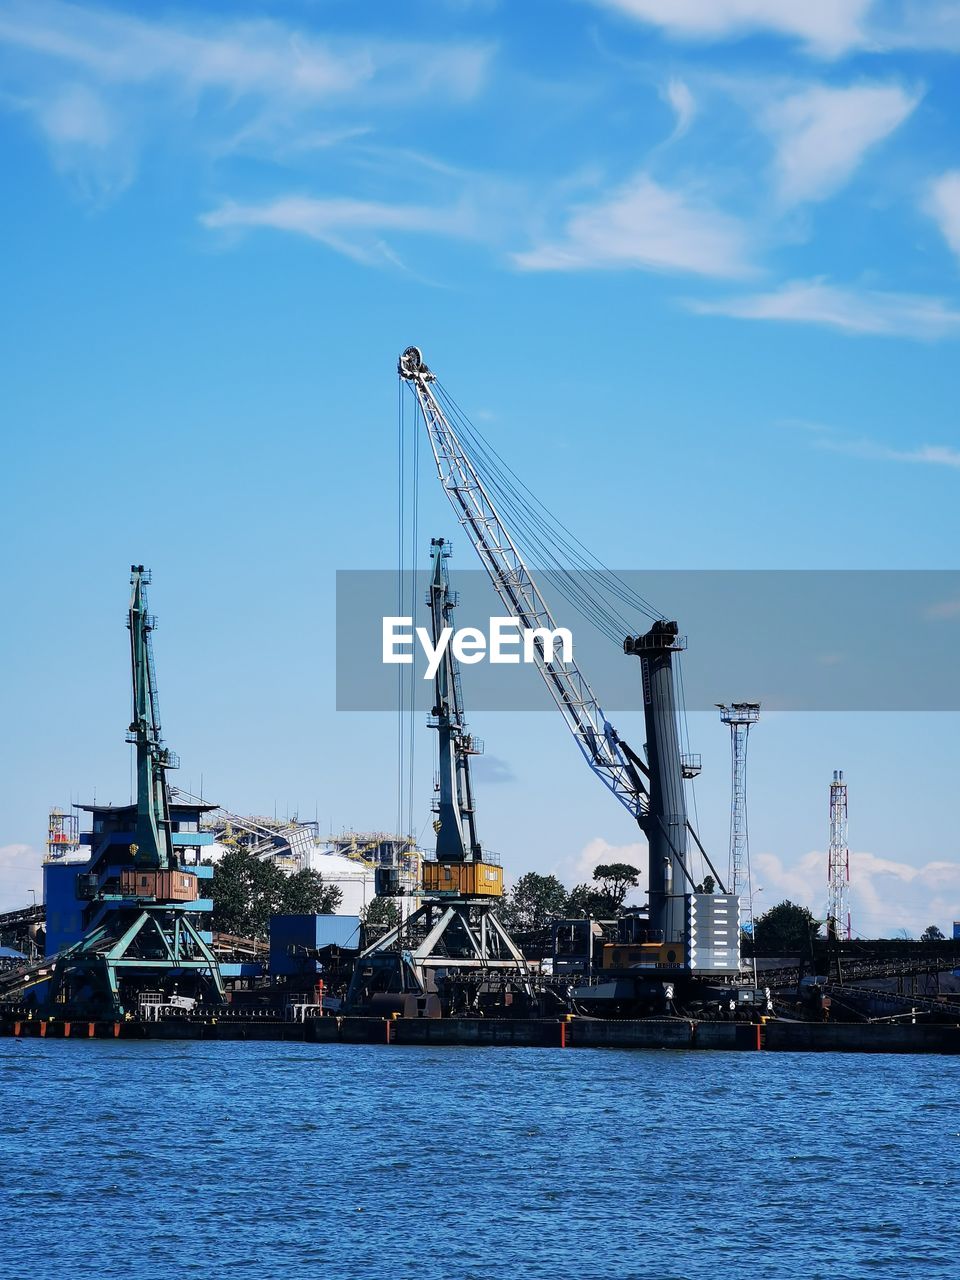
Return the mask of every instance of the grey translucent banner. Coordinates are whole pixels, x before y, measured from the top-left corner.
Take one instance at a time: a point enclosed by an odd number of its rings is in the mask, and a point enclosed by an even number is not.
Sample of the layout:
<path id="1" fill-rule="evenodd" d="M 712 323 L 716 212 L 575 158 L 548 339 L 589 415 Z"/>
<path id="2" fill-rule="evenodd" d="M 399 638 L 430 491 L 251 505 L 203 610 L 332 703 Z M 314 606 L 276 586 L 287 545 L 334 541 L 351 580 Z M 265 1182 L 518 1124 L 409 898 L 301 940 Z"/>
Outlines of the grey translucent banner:
<path id="1" fill-rule="evenodd" d="M 582 574 L 537 573 L 537 580 L 559 626 L 570 630 L 575 660 L 606 712 L 643 708 L 638 659 L 624 654 L 615 612 L 628 624 L 622 633 L 642 634 L 652 623 L 642 612 L 621 602 L 632 593 L 654 603 L 663 616 L 676 621 L 689 646 L 678 656 L 687 710 L 712 709 L 719 701 L 761 701 L 767 710 L 830 711 L 960 711 L 960 571 L 837 571 L 673 571 Z M 339 711 L 376 711 L 396 709 L 402 679 L 406 706 L 412 684 L 418 709 L 429 712 L 433 704 L 433 681 L 423 678 L 427 663 L 419 643 L 398 652 L 413 653 L 412 665 L 386 665 L 383 660 L 383 618 L 408 616 L 430 632 L 426 598 L 430 574 L 427 570 L 403 576 L 389 571 L 339 571 L 336 579 L 336 686 Z M 537 671 L 527 664 L 495 665 L 487 659 L 461 667 L 466 711 L 543 710 L 553 705 Z M 452 620 L 456 629 L 474 627 L 488 637 L 492 619 L 508 616 L 484 571 L 451 566 L 451 585 L 460 598 Z M 604 620 L 610 635 L 603 634 L 584 614 Z"/>

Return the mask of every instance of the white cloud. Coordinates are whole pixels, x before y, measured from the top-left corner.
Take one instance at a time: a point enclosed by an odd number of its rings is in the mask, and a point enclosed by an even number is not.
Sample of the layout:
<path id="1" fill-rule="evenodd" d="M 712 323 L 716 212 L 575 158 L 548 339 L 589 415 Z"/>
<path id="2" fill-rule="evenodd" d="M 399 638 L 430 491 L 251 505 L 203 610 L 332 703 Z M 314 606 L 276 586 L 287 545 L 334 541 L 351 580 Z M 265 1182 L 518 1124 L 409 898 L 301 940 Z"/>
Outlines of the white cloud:
<path id="1" fill-rule="evenodd" d="M 938 860 L 916 865 L 879 857 L 869 852 L 851 852 L 849 900 L 854 934 L 865 937 L 893 936 L 902 928 L 917 937 L 928 924 L 935 923 L 949 936 L 952 931 L 952 921 L 960 918 L 960 860 L 953 862 Z M 772 853 L 753 854 L 754 880 L 763 887 L 763 894 L 754 903 L 755 914 L 761 914 L 785 898 L 810 908 L 818 918 L 824 919 L 827 899 L 826 850 L 809 852 L 790 865 Z"/>
<path id="2" fill-rule="evenodd" d="M 838 452 L 873 460 L 938 466 L 954 469 L 960 468 L 960 451 L 950 446 L 925 444 L 911 449 L 898 449 L 869 439 L 847 440 L 821 438 L 816 441 L 817 447 L 834 452 Z"/>
<path id="3" fill-rule="evenodd" d="M 849 333 L 904 337 L 921 340 L 932 340 L 960 335 L 960 313 L 942 299 L 918 295 L 847 288 L 832 285 L 821 279 L 789 282 L 773 292 L 741 296 L 713 301 L 691 301 L 686 305 L 699 314 L 720 315 L 753 320 L 769 320 L 820 325 Z"/>
<path id="4" fill-rule="evenodd" d="M 680 191 L 667 189 L 642 173 L 614 193 L 592 205 L 579 206 L 570 215 L 562 237 L 513 256 L 515 264 L 523 270 L 565 271 L 598 268 L 630 268 L 687 273 L 723 278 L 740 277 L 750 273 L 747 229 L 736 219 Z"/>
<path id="5" fill-rule="evenodd" d="M 101 149 L 107 147 L 117 136 L 117 124 L 113 114 L 99 95 L 83 85 L 67 85 L 50 98 L 35 104 L 36 118 L 52 143 L 64 145 L 79 145 Z"/>
<path id="6" fill-rule="evenodd" d="M 42 894 L 42 867 L 41 854 L 29 845 L 14 843 L 0 847 L 0 911 L 9 911 L 32 905 L 33 897 L 29 890 L 34 889 L 39 900 Z"/>
<path id="7" fill-rule="evenodd" d="M 688 131 L 697 111 L 697 104 L 693 94 L 688 85 L 683 81 L 677 78 L 672 78 L 663 89 L 663 96 L 673 110 L 676 118 L 671 140 L 675 140 L 681 137 Z"/>
<path id="8" fill-rule="evenodd" d="M 83 7 L 56 0 L 11 0 L 0 7 L 0 40 L 6 93 L 0 103 L 32 114 L 49 141 L 57 167 L 89 176 L 91 185 L 103 185 L 100 172 L 111 169 L 109 152 L 115 152 L 112 168 L 132 177 L 137 153 L 149 139 L 174 136 L 208 155 L 235 149 L 258 152 L 274 161 L 353 138 L 370 126 L 351 117 L 358 108 L 371 115 L 422 98 L 456 103 L 473 98 L 485 84 L 493 50 L 489 44 L 443 41 L 430 42 L 347 35 L 325 38 L 299 26 L 273 19 L 137 16 L 110 8 Z"/>
<path id="9" fill-rule="evenodd" d="M 863 85 L 839 89 L 818 85 L 812 86 L 777 103 L 766 113 L 764 124 L 776 141 L 775 171 L 780 198 L 785 203 L 824 199 L 839 189 L 852 175 L 868 150 L 885 138 L 907 119 L 920 99 L 896 85 Z"/>
<path id="10" fill-rule="evenodd" d="M 348 39 L 322 40 L 277 21 L 263 20 L 179 23 L 146 19 L 108 9 L 82 7 L 55 0 L 14 0 L 0 16 L 0 43 L 84 69 L 105 83 L 134 84 L 166 79 L 189 91 L 222 90 L 232 95 L 251 94 L 310 101 L 330 98 L 378 81 L 407 96 L 424 91 L 440 91 L 456 98 L 470 97 L 481 88 L 489 59 L 489 47 Z"/>
<path id="11" fill-rule="evenodd" d="M 771 32 L 803 41 L 810 52 L 826 57 L 836 56 L 864 42 L 863 20 L 872 6 L 872 0 L 591 0 L 596 4 L 642 22 L 658 26 L 675 38 L 695 40 L 720 40 L 737 38 L 756 32 Z"/>
<path id="12" fill-rule="evenodd" d="M 936 221 L 951 250 L 960 258 L 960 170 L 953 170 L 944 173 L 930 185 L 926 206 L 927 211 Z"/>
<path id="13" fill-rule="evenodd" d="M 955 0 L 887 0 L 879 9 L 869 31 L 869 47 L 881 52 L 902 48 L 935 50 L 939 53 L 960 51 L 960 9 Z"/>
<path id="14" fill-rule="evenodd" d="M 593 837 L 578 855 L 567 860 L 558 866 L 557 873 L 568 887 L 582 883 L 591 883 L 595 868 L 603 863 L 624 862 L 641 870 L 641 885 L 628 896 L 628 903 L 634 901 L 641 903 L 645 901 L 645 881 L 647 860 L 647 846 L 645 842 L 634 842 L 615 846 L 601 837 Z"/>
<path id="15" fill-rule="evenodd" d="M 949 620 L 960 616 L 960 599 L 954 599 L 939 602 L 928 607 L 924 612 L 924 617 L 929 620 Z M 956 464 L 960 467 L 960 451 L 956 455 Z"/>
<path id="16" fill-rule="evenodd" d="M 343 198 L 314 198 L 299 196 L 285 196 L 260 204 L 227 203 L 201 217 L 203 225 L 211 229 L 247 229 L 265 228 L 296 233 L 318 241 L 366 265 L 399 261 L 381 235 L 387 232 L 442 234 L 453 237 L 472 237 L 477 230 L 474 218 L 468 207 L 446 209 L 430 206 L 403 205 Z"/>
<path id="17" fill-rule="evenodd" d="M 850 439 L 838 436 L 832 428 L 824 424 L 785 419 L 781 425 L 809 432 L 811 445 L 816 448 L 873 460 L 937 466 L 955 469 L 960 467 L 960 449 L 947 445 L 925 444 L 910 448 L 898 448 L 867 438 Z M 931 618 L 953 616 L 954 608 L 960 613 L 960 603 L 948 602 L 947 604 L 933 606 L 926 616 Z"/>

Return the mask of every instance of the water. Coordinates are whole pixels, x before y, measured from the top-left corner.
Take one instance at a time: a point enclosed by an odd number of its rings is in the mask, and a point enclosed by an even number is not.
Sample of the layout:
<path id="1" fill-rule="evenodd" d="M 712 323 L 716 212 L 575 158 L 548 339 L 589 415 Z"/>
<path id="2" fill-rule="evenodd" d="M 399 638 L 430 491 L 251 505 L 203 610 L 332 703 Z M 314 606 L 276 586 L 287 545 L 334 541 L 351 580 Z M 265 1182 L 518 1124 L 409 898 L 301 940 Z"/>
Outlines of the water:
<path id="1" fill-rule="evenodd" d="M 225 1275 L 343 1280 L 386 1275 L 397 1280 L 714 1280 L 718 1278 L 958 1277 L 957 1218 L 959 1129 L 955 1060 L 945 1057 L 425 1048 L 330 1045 L 97 1042 L 0 1039 L 0 1268 L 5 1276 L 47 1280 L 93 1276 L 159 1280 Z"/>

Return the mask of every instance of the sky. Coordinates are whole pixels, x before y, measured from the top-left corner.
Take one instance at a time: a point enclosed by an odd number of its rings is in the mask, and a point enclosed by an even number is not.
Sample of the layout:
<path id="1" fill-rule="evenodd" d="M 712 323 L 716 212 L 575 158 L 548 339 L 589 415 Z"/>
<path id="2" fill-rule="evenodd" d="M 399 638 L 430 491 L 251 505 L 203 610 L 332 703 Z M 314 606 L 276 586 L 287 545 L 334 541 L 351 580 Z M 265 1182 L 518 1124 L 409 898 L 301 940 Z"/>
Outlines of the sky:
<path id="1" fill-rule="evenodd" d="M 0 909 L 24 904 L 36 888 L 49 805 L 129 797 L 127 595 L 130 563 L 150 565 L 164 735 L 183 760 L 178 782 L 240 812 L 316 814 L 323 828 L 391 829 L 397 822 L 396 722 L 389 715 L 335 711 L 335 572 L 397 565 L 397 354 L 413 342 L 511 466 L 605 563 L 621 569 L 955 569 L 960 448 L 956 418 L 960 293 L 960 4 L 903 0 L 410 0 L 405 4 L 329 0 L 189 5 L 0 0 L 0 102 L 3 378 Z M 952 807 L 960 755 L 960 716 L 877 712 L 766 714 L 750 737 L 750 825 L 758 911 L 787 896 L 824 912 L 829 778 L 842 767 L 849 783 L 853 929 L 867 937 L 960 920 L 960 841 Z M 488 752 L 477 771 L 480 834 L 514 876 L 531 869 L 581 881 L 605 857 L 643 858 L 636 827 L 587 770 L 556 713 L 483 713 L 469 715 Z M 690 714 L 691 747 L 704 755 L 695 804 L 704 840 L 724 864 L 729 803 L 729 735 L 712 713 Z M 419 530 L 455 540 L 451 572 L 475 567 L 421 449 Z M 419 727 L 413 822 L 429 833 L 431 736 Z M 909 619 L 890 618 L 903 628 L 902 664 L 925 661 Z M 843 632 L 843 603 L 809 625 Z M 941 623 L 960 632 L 960 604 Z M 719 688 L 717 701 L 753 695 Z"/>

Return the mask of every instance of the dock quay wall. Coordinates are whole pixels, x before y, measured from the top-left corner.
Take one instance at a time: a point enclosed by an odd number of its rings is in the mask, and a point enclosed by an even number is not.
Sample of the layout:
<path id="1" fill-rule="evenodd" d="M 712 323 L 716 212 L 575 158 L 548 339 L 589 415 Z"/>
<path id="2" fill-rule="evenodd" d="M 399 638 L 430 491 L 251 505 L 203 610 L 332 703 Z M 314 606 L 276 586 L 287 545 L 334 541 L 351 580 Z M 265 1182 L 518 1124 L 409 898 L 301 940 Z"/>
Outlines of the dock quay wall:
<path id="1" fill-rule="evenodd" d="M 699 1050 L 793 1052 L 959 1053 L 960 1026 L 941 1024 L 834 1024 L 770 1021 L 762 1025 L 678 1020 L 613 1020 L 572 1018 L 567 1020 L 475 1019 L 396 1019 L 324 1016 L 296 1023 L 265 1018 L 243 1019 L 230 1016 L 203 1020 L 179 1017 L 153 1021 L 93 1022 L 35 1017 L 13 1013 L 0 1013 L 0 1035 L 52 1039 L 243 1040 L 367 1044 L 402 1047 L 406 1045 Z"/>

